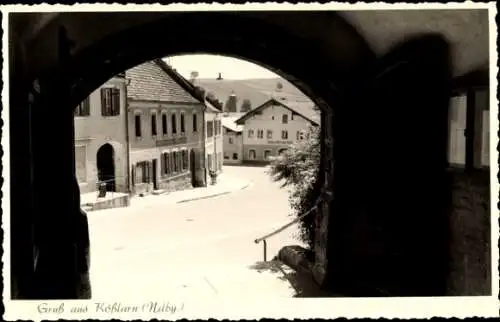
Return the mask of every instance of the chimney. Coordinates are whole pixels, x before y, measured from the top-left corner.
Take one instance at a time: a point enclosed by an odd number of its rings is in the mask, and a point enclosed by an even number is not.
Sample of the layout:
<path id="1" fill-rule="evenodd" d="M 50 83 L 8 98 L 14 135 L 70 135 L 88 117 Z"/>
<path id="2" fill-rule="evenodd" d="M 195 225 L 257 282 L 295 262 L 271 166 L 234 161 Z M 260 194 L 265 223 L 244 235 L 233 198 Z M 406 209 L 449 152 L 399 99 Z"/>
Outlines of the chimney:
<path id="1" fill-rule="evenodd" d="M 218 73 L 218 77 L 217 80 L 222 80 L 223 79 L 221 73 Z"/>

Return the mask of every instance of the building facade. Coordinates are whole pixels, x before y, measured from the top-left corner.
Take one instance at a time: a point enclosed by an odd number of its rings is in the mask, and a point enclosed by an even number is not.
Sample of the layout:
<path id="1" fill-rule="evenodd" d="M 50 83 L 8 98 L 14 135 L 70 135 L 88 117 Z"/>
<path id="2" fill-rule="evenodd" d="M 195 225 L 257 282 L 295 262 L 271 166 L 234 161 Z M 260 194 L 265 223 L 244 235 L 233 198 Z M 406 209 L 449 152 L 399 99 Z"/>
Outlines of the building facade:
<path id="1" fill-rule="evenodd" d="M 206 107 L 204 113 L 205 131 L 205 179 L 208 183 L 210 170 L 213 170 L 218 173 L 222 172 L 223 158 L 223 139 L 221 116 L 222 112 L 214 107 L 209 102 L 205 102 Z"/>
<path id="2" fill-rule="evenodd" d="M 261 163 L 269 162 L 270 157 L 277 156 L 287 150 L 290 145 L 305 138 L 306 131 L 310 125 L 319 126 L 320 120 L 319 112 L 315 110 L 313 105 L 309 104 L 305 105 L 300 103 L 286 103 L 273 99 L 270 100 L 239 118 L 236 122 L 237 125 L 243 126 L 243 162 L 250 163 Z"/>
<path id="3" fill-rule="evenodd" d="M 130 82 L 127 95 L 128 99 L 129 118 L 128 127 L 130 135 L 130 170 L 132 191 L 136 194 L 143 194 L 158 190 L 174 191 L 204 185 L 204 160 L 203 156 L 204 144 L 204 116 L 205 104 L 194 97 L 174 80 L 169 73 L 174 72 L 160 60 L 155 60 L 135 67 L 125 72 Z"/>
<path id="4" fill-rule="evenodd" d="M 108 81 L 83 101 L 75 110 L 75 161 L 77 177 L 81 193 L 89 193 L 97 190 L 99 184 L 105 183 L 108 191 L 129 192 L 128 159 L 128 152 L 126 102 L 126 79 L 121 76 L 116 76 Z"/>
<path id="5" fill-rule="evenodd" d="M 243 161 L 243 126 L 235 124 L 236 118 L 230 116 L 222 117 L 223 135 L 223 156 L 224 160 L 223 163 L 228 165 L 235 164 L 241 164 Z"/>

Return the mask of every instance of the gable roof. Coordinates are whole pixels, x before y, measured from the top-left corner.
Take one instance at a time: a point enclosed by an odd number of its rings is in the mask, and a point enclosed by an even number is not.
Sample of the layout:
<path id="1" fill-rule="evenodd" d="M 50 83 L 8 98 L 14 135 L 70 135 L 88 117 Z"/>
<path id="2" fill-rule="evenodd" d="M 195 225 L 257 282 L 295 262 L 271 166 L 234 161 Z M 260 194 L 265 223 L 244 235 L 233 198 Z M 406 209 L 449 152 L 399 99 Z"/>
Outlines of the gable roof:
<path id="1" fill-rule="evenodd" d="M 170 72 L 163 66 L 156 59 L 136 66 L 126 71 L 126 75 L 130 80 L 127 90 L 127 97 L 134 100 L 155 101 L 159 101 L 173 103 L 181 103 L 200 104 L 202 103 L 189 89 L 180 79 Z"/>
<path id="2" fill-rule="evenodd" d="M 243 126 L 241 125 L 236 124 L 237 117 L 223 117 L 221 120 L 222 126 L 232 131 L 237 132 L 242 132 L 243 130 Z"/>
<path id="3" fill-rule="evenodd" d="M 315 125 L 320 125 L 320 112 L 314 109 L 314 104 L 307 102 L 289 102 L 279 101 L 273 98 L 267 101 L 261 105 L 250 111 L 245 114 L 236 120 L 236 124 L 243 125 L 246 120 L 253 116 L 258 112 L 263 110 L 268 107 L 275 105 L 281 106 L 301 116 L 307 120 Z"/>

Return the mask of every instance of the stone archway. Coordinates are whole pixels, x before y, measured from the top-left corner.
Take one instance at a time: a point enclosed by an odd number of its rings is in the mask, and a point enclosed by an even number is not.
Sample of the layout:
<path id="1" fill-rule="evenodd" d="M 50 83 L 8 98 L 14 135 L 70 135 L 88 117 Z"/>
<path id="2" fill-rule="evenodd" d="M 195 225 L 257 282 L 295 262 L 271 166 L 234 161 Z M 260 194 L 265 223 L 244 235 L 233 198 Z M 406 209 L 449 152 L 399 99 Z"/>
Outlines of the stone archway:
<path id="1" fill-rule="evenodd" d="M 317 230 L 315 244 L 315 278 L 319 283 L 360 296 L 382 291 L 398 295 L 444 295 L 443 282 L 447 273 L 447 197 L 444 154 L 446 138 L 441 126 L 446 113 L 449 95 L 445 86 L 449 76 L 449 47 L 442 37 L 425 37 L 415 40 L 404 35 L 410 44 L 393 50 L 378 59 L 353 28 L 335 13 L 314 13 L 307 18 L 312 24 L 295 24 L 297 16 L 264 15 L 211 13 L 139 14 L 137 19 L 121 19 L 119 14 L 87 14 L 61 16 L 36 35 L 30 45 L 10 53 L 15 64 L 10 89 L 13 106 L 29 106 L 30 113 L 13 107 L 11 117 L 30 125 L 16 127 L 16 137 L 27 143 L 29 132 L 33 140 L 33 151 L 18 148 L 12 151 L 24 159 L 13 171 L 19 175 L 13 194 L 24 193 L 23 186 L 32 184 L 25 168 L 32 167 L 36 178 L 33 188 L 37 207 L 26 208 L 23 204 L 13 204 L 12 213 L 18 224 L 17 237 L 29 230 L 20 217 L 30 224 L 35 216 L 30 209 L 36 209 L 44 219 L 36 228 L 37 237 L 44 248 L 37 268 L 41 280 L 53 280 L 53 294 L 69 298 L 81 296 L 72 275 L 64 268 L 49 269 L 51 254 L 57 253 L 61 263 L 72 263 L 75 257 L 69 245 L 73 242 L 70 215 L 78 216 L 72 195 L 78 192 L 74 187 L 72 163 L 72 107 L 112 76 L 144 61 L 167 55 L 204 51 L 253 61 L 278 73 L 311 97 L 323 111 L 321 119 L 322 155 L 316 192 L 321 198 L 315 218 Z M 47 187 L 54 166 L 47 156 L 61 160 L 60 176 L 68 180 L 54 184 L 53 189 L 63 187 L 64 197 L 55 212 Z M 16 245 L 23 257 L 16 262 L 26 270 L 32 270 L 31 248 L 18 241 Z M 76 48 L 70 49 L 70 43 L 64 34 L 57 40 L 58 27 L 65 26 Z M 399 124 L 389 121 L 405 111 L 415 113 Z M 317 25 L 321 31 L 317 33 L 294 29 L 300 25 Z M 393 138 L 404 136 L 411 149 L 395 145 Z M 53 137 L 55 148 L 49 148 L 36 138 Z M 366 167 L 366 159 L 378 155 L 371 167 Z M 28 103 L 27 94 L 32 87 L 39 88 L 32 91 L 34 99 Z M 45 126 L 55 122 L 62 125 L 53 130 Z M 26 286 L 29 274 L 17 280 Z M 377 189 L 379 182 L 387 183 L 388 189 Z M 405 218 L 400 215 L 405 204 L 415 206 L 405 209 Z M 408 169 L 417 169 L 420 174 L 406 173 Z M 405 180 L 401 173 L 411 175 L 411 181 Z M 58 56 L 53 51 L 42 48 L 59 48 Z M 19 46 L 20 39 L 14 39 L 14 49 Z M 427 83 L 417 83 L 420 78 L 428 79 Z M 148 39 L 164 39 L 151 44 Z M 164 33 L 168 29 L 180 31 L 175 33 Z M 39 78 L 34 87 L 32 75 Z M 46 114 L 49 107 L 57 112 Z M 423 244 L 419 242 L 422 235 L 426 236 Z M 435 270 L 428 268 L 431 261 Z M 428 113 L 437 113 L 432 119 Z M 352 283 L 358 284 L 349 291 Z"/>
<path id="2" fill-rule="evenodd" d="M 115 152 L 111 144 L 105 142 L 98 150 L 96 155 L 96 159 L 98 175 L 98 180 L 99 184 L 104 183 L 107 191 L 116 191 L 116 185 L 115 162 Z"/>

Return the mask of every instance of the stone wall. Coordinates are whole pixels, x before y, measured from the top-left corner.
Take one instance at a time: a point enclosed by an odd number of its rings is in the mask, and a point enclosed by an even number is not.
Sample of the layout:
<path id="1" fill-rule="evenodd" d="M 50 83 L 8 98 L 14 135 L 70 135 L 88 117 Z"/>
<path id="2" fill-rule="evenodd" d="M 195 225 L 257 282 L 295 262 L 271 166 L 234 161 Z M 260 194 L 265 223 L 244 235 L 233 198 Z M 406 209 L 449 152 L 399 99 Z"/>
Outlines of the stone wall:
<path id="1" fill-rule="evenodd" d="M 174 177 L 164 179 L 160 179 L 159 184 L 159 188 L 170 192 L 183 190 L 190 189 L 192 188 L 192 184 L 191 182 L 192 176 L 190 172 L 186 172 L 186 173 L 181 174 Z"/>
<path id="2" fill-rule="evenodd" d="M 451 234 L 450 253 L 450 273 L 447 288 L 447 295 L 453 296 L 458 295 L 463 296 L 486 295 L 491 294 L 491 228 L 490 193 L 489 171 L 477 171 L 468 174 L 459 168 L 449 172 L 452 191 L 452 209 L 450 219 Z"/>

